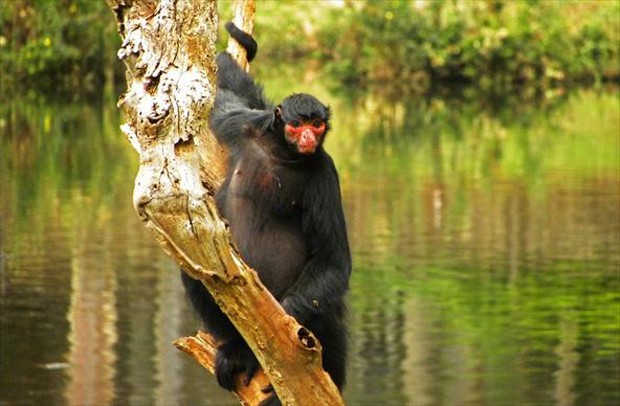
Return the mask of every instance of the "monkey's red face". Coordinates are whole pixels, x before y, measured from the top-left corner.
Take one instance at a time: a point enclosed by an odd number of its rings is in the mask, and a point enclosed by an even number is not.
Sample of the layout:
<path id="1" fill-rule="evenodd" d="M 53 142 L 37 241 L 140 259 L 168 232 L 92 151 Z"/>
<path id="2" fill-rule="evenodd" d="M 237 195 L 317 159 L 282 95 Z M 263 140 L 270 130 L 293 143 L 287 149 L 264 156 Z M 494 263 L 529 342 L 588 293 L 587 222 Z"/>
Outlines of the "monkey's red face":
<path id="1" fill-rule="evenodd" d="M 309 155 L 315 153 L 317 148 L 322 144 L 326 129 L 326 124 L 324 120 L 316 119 L 308 122 L 304 122 L 297 120 L 293 120 L 285 124 L 285 135 L 288 142 L 296 148 L 297 152 L 303 155 Z"/>

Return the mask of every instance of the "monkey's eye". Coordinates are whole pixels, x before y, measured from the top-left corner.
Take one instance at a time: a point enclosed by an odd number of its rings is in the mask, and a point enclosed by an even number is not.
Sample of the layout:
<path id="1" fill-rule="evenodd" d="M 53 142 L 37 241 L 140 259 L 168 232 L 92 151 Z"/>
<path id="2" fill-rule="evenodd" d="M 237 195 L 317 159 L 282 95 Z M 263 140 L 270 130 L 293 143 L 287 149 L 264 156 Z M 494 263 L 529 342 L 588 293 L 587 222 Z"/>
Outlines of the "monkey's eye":
<path id="1" fill-rule="evenodd" d="M 300 122 L 297 120 L 293 120 L 289 123 L 292 127 L 296 128 L 300 126 Z"/>
<path id="2" fill-rule="evenodd" d="M 312 122 L 313 127 L 317 128 L 321 127 L 321 126 L 323 123 L 323 121 L 319 119 L 317 119 Z"/>

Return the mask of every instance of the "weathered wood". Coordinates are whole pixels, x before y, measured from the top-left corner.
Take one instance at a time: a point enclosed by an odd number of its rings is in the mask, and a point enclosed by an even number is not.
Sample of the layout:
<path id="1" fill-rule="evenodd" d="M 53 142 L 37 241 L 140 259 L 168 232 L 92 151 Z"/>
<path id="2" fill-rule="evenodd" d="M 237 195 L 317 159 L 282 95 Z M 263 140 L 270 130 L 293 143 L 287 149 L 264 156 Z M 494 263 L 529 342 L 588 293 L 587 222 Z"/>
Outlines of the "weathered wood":
<path id="1" fill-rule="evenodd" d="M 140 156 L 140 167 L 136 178 L 133 200 L 138 214 L 167 253 L 175 259 L 189 275 L 202 281 L 251 347 L 283 403 L 293 405 L 342 405 L 342 400 L 335 386 L 321 367 L 321 348 L 317 340 L 284 311 L 261 283 L 255 272 L 247 267 L 232 244 L 225 222 L 219 217 L 214 200 L 214 192 L 222 181 L 225 153 L 208 130 L 208 116 L 215 94 L 215 41 L 217 22 L 215 1 L 196 0 L 107 0 L 115 15 L 123 42 L 117 56 L 127 65 L 128 90 L 118 103 L 128 118 L 122 129 Z M 214 349 L 213 342 L 190 340 L 189 353 L 201 352 L 203 344 Z M 201 353 L 200 357 L 212 357 L 213 353 Z M 259 399 L 258 395 L 250 398 L 250 404 Z"/>

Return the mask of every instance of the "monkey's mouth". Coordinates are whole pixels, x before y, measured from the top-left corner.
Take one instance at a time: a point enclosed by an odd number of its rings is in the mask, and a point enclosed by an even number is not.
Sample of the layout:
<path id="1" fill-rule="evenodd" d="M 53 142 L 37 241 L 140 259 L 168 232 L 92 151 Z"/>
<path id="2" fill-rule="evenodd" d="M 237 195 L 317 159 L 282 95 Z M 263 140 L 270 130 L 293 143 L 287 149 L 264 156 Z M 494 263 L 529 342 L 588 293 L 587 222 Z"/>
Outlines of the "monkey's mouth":
<path id="1" fill-rule="evenodd" d="M 309 145 L 305 146 L 299 145 L 298 150 L 299 153 L 305 155 L 313 154 L 316 150 L 316 145 Z"/>
<path id="2" fill-rule="evenodd" d="M 310 135 L 303 137 L 297 145 L 297 149 L 299 153 L 304 154 L 311 154 L 315 152 L 317 147 L 319 143 L 315 136 L 311 133 Z"/>

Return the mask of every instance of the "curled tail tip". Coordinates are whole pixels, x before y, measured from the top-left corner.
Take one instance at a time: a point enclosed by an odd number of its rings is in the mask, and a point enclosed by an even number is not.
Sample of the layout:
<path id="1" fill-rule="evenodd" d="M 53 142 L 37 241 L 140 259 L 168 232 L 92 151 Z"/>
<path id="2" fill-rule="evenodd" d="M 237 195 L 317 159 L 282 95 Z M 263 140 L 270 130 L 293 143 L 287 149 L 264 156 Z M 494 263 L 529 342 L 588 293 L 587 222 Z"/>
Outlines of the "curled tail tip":
<path id="1" fill-rule="evenodd" d="M 228 21 L 225 25 L 226 30 L 228 31 L 232 38 L 234 38 L 246 51 L 246 57 L 249 63 L 253 60 L 257 52 L 258 45 L 252 36 L 239 28 L 231 21 Z"/>

